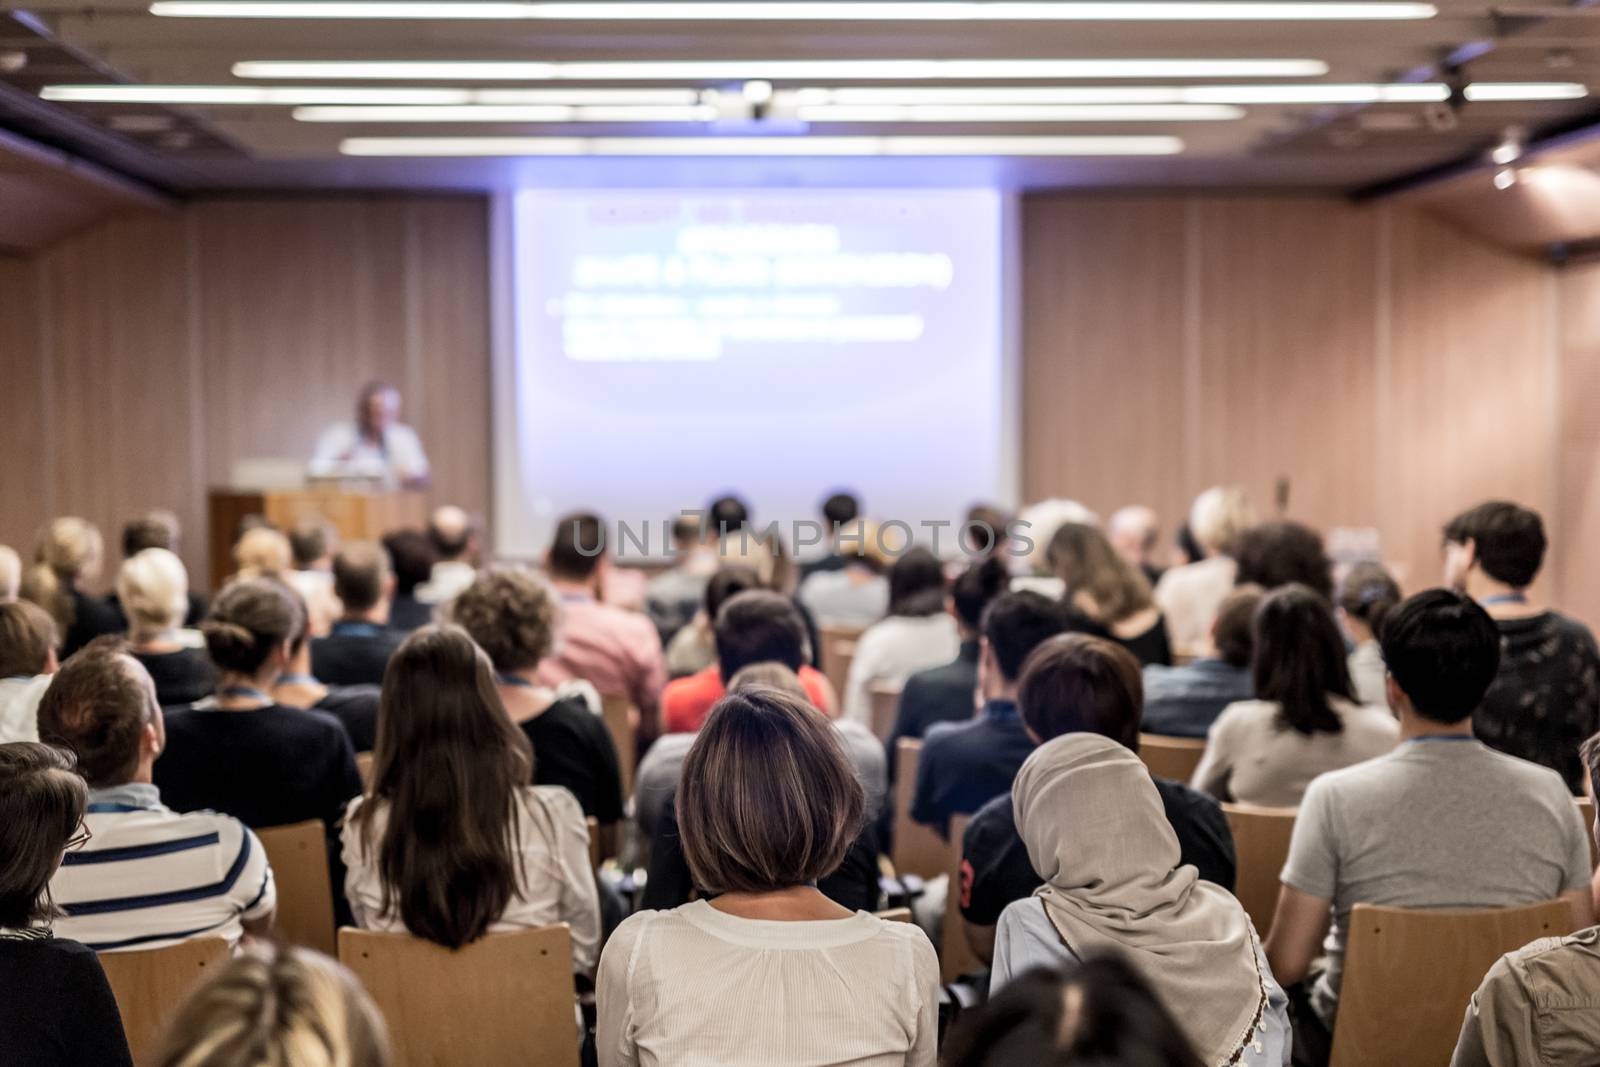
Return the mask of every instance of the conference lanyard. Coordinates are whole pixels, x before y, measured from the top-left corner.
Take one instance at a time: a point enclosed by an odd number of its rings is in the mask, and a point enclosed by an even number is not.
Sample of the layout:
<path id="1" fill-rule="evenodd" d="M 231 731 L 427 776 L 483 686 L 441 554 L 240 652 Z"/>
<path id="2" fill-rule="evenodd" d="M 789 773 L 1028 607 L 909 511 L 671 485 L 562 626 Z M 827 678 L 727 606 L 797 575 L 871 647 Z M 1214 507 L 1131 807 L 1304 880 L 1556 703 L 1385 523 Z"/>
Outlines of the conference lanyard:
<path id="1" fill-rule="evenodd" d="M 270 695 L 256 688 L 247 686 L 230 686 L 220 690 L 219 695 L 226 698 L 245 699 L 257 699 L 270 707 L 274 702 Z"/>
<path id="2" fill-rule="evenodd" d="M 1480 599 L 1480 605 L 1511 604 L 1527 604 L 1527 595 L 1519 592 L 1500 594 Z"/>
<path id="3" fill-rule="evenodd" d="M 534 682 L 516 675 L 498 673 L 494 676 L 497 684 L 513 687 L 526 688 L 535 688 L 536 686 Z"/>

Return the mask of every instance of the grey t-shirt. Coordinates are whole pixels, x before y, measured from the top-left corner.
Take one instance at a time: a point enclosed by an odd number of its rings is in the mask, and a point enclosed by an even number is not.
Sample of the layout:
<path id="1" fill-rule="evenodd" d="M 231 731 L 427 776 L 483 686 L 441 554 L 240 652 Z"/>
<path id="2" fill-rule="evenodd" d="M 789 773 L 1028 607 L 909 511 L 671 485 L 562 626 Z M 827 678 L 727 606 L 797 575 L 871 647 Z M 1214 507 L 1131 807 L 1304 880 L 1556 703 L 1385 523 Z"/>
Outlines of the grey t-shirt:
<path id="1" fill-rule="evenodd" d="M 1332 900 L 1333 922 L 1325 946 L 1327 965 L 1312 987 L 1312 1006 L 1331 1029 L 1334 1022 L 1349 915 L 1356 903 L 1415 908 L 1475 908 L 1514 906 L 1546 901 L 1589 885 L 1589 847 L 1581 817 L 1561 777 L 1553 771 L 1494 751 L 1472 738 L 1438 738 L 1407 741 L 1388 754 L 1317 778 L 1307 790 L 1296 821 L 1282 881 L 1300 892 Z"/>

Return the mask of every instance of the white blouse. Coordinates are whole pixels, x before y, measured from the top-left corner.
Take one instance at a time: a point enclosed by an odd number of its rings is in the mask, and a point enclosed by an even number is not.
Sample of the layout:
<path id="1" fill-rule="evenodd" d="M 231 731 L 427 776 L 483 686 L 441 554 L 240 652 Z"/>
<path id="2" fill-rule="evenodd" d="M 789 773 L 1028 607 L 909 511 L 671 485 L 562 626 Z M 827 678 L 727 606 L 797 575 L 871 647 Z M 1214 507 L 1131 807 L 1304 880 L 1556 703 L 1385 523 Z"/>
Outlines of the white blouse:
<path id="1" fill-rule="evenodd" d="M 521 889 L 498 920 L 490 925 L 489 932 L 501 932 L 566 923 L 571 933 L 575 972 L 593 974 L 600 940 L 598 892 L 590 862 L 587 824 L 577 800 L 562 786 L 529 786 L 518 789 L 517 826 L 522 864 Z M 345 891 L 358 926 L 369 930 L 403 932 L 405 928 L 397 909 L 391 915 L 383 912 L 383 888 L 378 868 L 377 845 L 381 841 L 387 815 L 387 802 L 375 813 L 371 829 L 372 853 L 363 848 L 363 835 L 350 820 L 365 798 L 357 797 L 349 803 L 342 832 L 342 854 L 346 868 Z"/>
<path id="2" fill-rule="evenodd" d="M 606 945 L 597 982 L 599 1067 L 622 1067 L 691 1064 L 702 1067 L 760 1064 L 776 1067 L 932 1067 L 936 1061 L 939 967 L 932 945 L 916 925 L 881 920 L 863 911 L 844 919 L 816 921 L 751 920 L 722 913 L 703 899 L 669 911 L 643 911 L 622 922 Z"/>
<path id="3" fill-rule="evenodd" d="M 914 672 L 950 663 L 960 651 L 960 638 L 955 618 L 944 611 L 930 616 L 890 616 L 869 627 L 857 640 L 842 702 L 841 718 L 871 727 L 871 687 L 874 682 L 901 684 Z"/>

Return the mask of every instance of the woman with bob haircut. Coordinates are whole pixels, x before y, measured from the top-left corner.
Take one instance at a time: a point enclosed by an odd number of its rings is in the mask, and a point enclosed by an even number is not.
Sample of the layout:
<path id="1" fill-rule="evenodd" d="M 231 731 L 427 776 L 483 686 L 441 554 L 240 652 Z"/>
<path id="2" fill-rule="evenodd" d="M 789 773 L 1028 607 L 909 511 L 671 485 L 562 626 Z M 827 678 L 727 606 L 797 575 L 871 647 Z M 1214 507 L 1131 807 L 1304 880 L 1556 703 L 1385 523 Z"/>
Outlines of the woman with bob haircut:
<path id="1" fill-rule="evenodd" d="M 70 752 L 37 742 L 0 744 L 0 1004 L 0 1059 L 30 1067 L 131 1067 L 132 1063 L 116 1001 L 95 952 L 77 941 L 55 938 L 50 924 L 60 913 L 51 901 L 48 887 L 66 852 L 88 841 L 83 825 L 89 793 Z"/>
<path id="2" fill-rule="evenodd" d="M 845 909 L 826 898 L 814 884 L 839 865 L 863 824 L 864 793 L 827 720 L 803 701 L 779 689 L 753 686 L 729 693 L 715 706 L 687 756 L 675 801 L 683 849 L 694 878 L 708 897 L 668 911 L 641 911 L 623 922 L 606 946 L 597 983 L 597 1048 L 600 1067 L 670 1064 L 934 1065 L 936 1058 L 939 968 L 933 949 L 920 928 Z"/>
<path id="3" fill-rule="evenodd" d="M 587 824 L 577 800 L 565 788 L 531 785 L 533 754 L 527 738 L 511 720 L 497 692 L 490 658 L 457 626 L 428 625 L 415 631 L 396 651 L 387 668 L 380 707 L 372 780 L 366 795 L 351 802 L 343 830 L 346 894 L 359 925 L 370 930 L 404 931 L 454 950 L 489 933 L 567 923 L 571 929 L 574 967 L 579 973 L 592 974 L 601 938 L 598 893 L 590 862 Z"/>
<path id="4" fill-rule="evenodd" d="M 1308 586 L 1290 583 L 1267 594 L 1255 610 L 1253 670 L 1256 699 L 1228 705 L 1210 728 L 1204 754 L 1193 775 L 1192 786 L 1225 801 L 1259 806 L 1296 807 L 1313 777 L 1388 753 L 1399 741 L 1399 723 L 1388 709 L 1357 705 L 1344 640 L 1334 618 L 1332 604 Z"/>
<path id="5" fill-rule="evenodd" d="M 216 672 L 205 650 L 197 645 L 199 635 L 181 628 L 190 609 L 187 571 L 178 556 L 166 549 L 152 546 L 124 561 L 117 579 L 118 600 L 128 620 L 128 638 L 133 656 L 146 668 L 155 683 L 158 703 L 163 706 L 194 703 L 211 693 L 216 685 Z"/>

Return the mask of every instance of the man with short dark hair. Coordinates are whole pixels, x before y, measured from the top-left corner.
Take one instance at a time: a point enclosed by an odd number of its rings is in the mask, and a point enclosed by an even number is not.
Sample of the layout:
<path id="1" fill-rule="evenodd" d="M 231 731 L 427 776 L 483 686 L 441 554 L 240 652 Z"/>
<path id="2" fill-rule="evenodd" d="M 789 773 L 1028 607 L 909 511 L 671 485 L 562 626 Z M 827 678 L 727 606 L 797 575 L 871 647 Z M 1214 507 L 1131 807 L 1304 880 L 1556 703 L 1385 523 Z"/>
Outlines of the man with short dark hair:
<path id="1" fill-rule="evenodd" d="M 433 621 L 434 606 L 419 600 L 417 589 L 430 578 L 435 559 L 433 545 L 429 538 L 417 529 L 402 529 L 389 532 L 381 541 L 393 567 L 395 585 L 388 616 L 388 628 L 403 633 L 409 633 Z"/>
<path id="2" fill-rule="evenodd" d="M 50 614 L 30 601 L 0 602 L 0 743 L 38 740 L 36 709 L 52 675 L 56 670 L 57 627 Z"/>
<path id="3" fill-rule="evenodd" d="M 1311 783 L 1299 808 L 1266 951 L 1274 974 L 1295 999 L 1296 1062 L 1324 1063 L 1335 1020 L 1351 909 L 1358 903 L 1414 908 L 1484 908 L 1522 905 L 1566 897 L 1579 927 L 1591 922 L 1589 845 L 1576 808 L 1561 778 L 1549 769 L 1496 752 L 1473 737 L 1473 712 L 1495 675 L 1501 635 L 1488 614 L 1473 600 L 1452 590 L 1434 589 L 1412 596 L 1386 617 L 1381 636 L 1388 700 L 1400 719 L 1402 744 L 1386 755 L 1322 775 Z"/>
<path id="4" fill-rule="evenodd" d="M 1137 660 L 1118 644 L 1084 634 L 1068 634 L 1046 640 L 1025 663 L 1018 689 L 1019 707 L 1031 741 L 1038 745 L 1069 732 L 1089 732 L 1108 737 L 1136 751 L 1142 710 L 1142 684 Z M 1031 895 L 1043 882 L 1033 868 L 1016 824 L 1009 790 L 983 806 L 970 820 L 963 840 L 960 908 L 972 946 L 986 960 L 992 953 L 996 924 L 1007 905 Z M 1218 801 L 1176 781 L 1152 778 L 1179 845 L 1181 862 L 1196 867 L 1200 877 L 1232 891 L 1235 881 L 1236 861 L 1231 833 Z"/>
<path id="5" fill-rule="evenodd" d="M 707 583 L 718 567 L 718 552 L 714 541 L 707 542 L 707 525 L 699 514 L 682 513 L 670 525 L 672 565 L 650 579 L 646 586 L 646 611 L 656 626 L 664 645 L 669 645 L 673 637 L 693 620 L 704 597 Z"/>
<path id="6" fill-rule="evenodd" d="M 1583 773 L 1577 747 L 1600 728 L 1600 650 L 1591 631 L 1578 621 L 1534 604 L 1527 593 L 1542 564 L 1548 541 L 1538 513 L 1509 502 L 1491 500 L 1453 518 L 1444 529 L 1445 578 L 1448 585 L 1474 598 L 1489 613 L 1501 635 L 1500 668 L 1473 717 L 1474 733 L 1488 746 L 1557 770 L 1574 793 L 1581 792 Z"/>
<path id="7" fill-rule="evenodd" d="M 802 562 L 799 568 L 799 574 L 802 581 L 813 573 L 837 571 L 847 566 L 851 559 L 838 551 L 838 533 L 844 525 L 852 522 L 860 516 L 859 500 L 849 491 L 837 491 L 827 497 L 821 506 L 824 552 L 820 557 Z"/>
<path id="8" fill-rule="evenodd" d="M 406 635 L 387 626 L 395 583 L 387 553 L 381 545 L 370 542 L 351 542 L 341 547 L 333 562 L 334 592 L 343 605 L 343 616 L 334 622 L 328 635 L 312 640 L 311 656 L 312 674 L 320 681 L 330 685 L 381 685 L 389 659 Z"/>
<path id="9" fill-rule="evenodd" d="M 1237 588 L 1223 600 L 1201 655 L 1190 663 L 1174 666 L 1153 664 L 1143 667 L 1144 701 L 1142 731 L 1156 735 L 1203 738 L 1228 704 L 1254 698 L 1254 685 L 1251 667 L 1254 648 L 1253 618 L 1262 595 L 1260 587 L 1250 585 Z"/>
<path id="10" fill-rule="evenodd" d="M 1002 593 L 989 604 L 982 614 L 978 685 L 983 705 L 975 720 L 935 724 L 924 735 L 910 817 L 946 835 L 951 816 L 973 813 L 992 798 L 1008 791 L 1019 768 L 1034 748 L 1016 708 L 1017 684 L 1023 662 L 1041 642 L 1067 630 L 1068 618 L 1060 604 L 1035 592 Z"/>
<path id="11" fill-rule="evenodd" d="M 590 682 L 602 695 L 625 696 L 638 712 L 641 736 L 651 738 L 659 733 L 658 701 L 667 680 L 660 637 L 647 616 L 603 602 L 602 592 L 610 566 L 610 545 L 601 519 L 592 513 L 574 513 L 558 520 L 546 558 L 546 572 L 562 603 L 562 619 L 555 648 L 539 667 L 540 683 L 553 687 L 578 679 Z"/>

